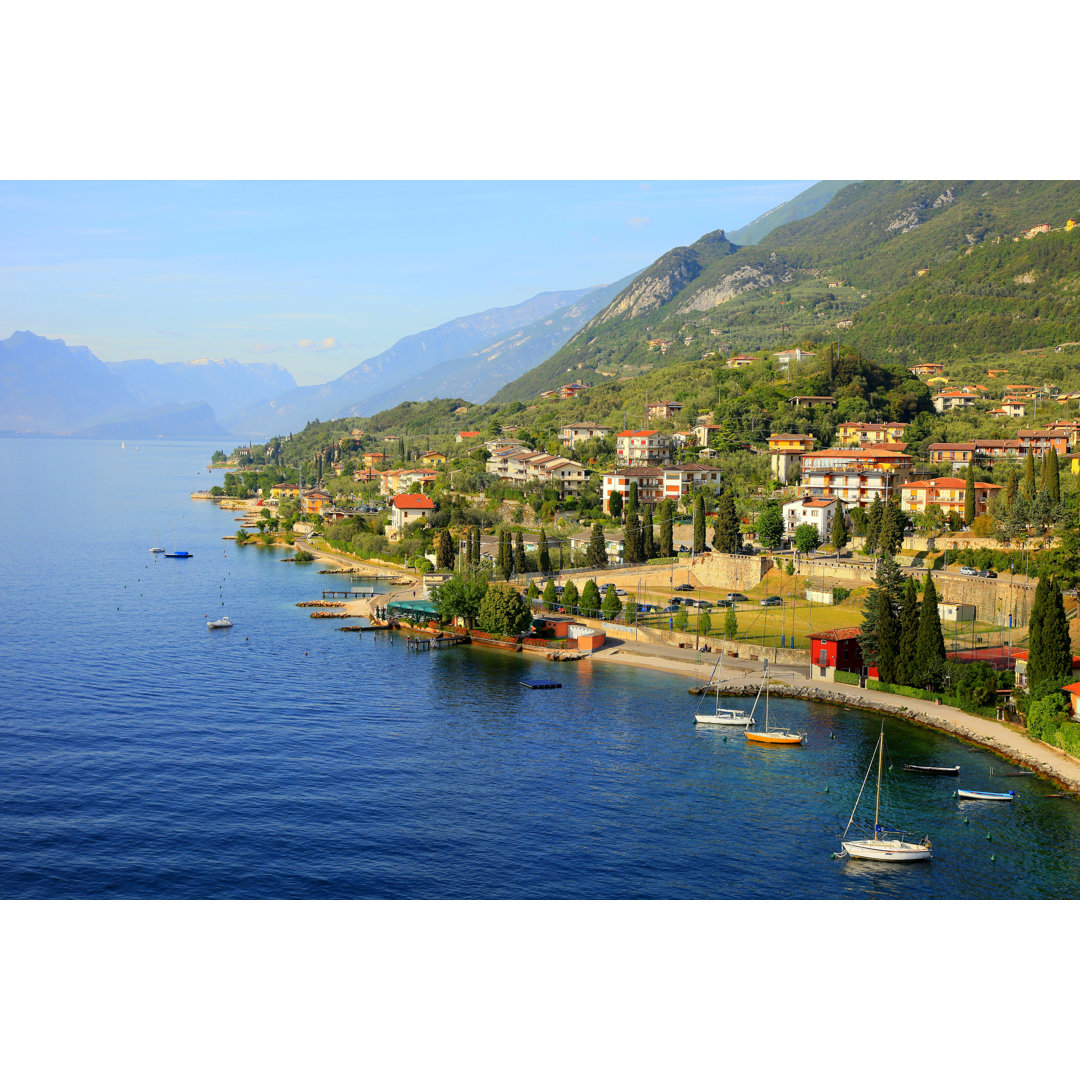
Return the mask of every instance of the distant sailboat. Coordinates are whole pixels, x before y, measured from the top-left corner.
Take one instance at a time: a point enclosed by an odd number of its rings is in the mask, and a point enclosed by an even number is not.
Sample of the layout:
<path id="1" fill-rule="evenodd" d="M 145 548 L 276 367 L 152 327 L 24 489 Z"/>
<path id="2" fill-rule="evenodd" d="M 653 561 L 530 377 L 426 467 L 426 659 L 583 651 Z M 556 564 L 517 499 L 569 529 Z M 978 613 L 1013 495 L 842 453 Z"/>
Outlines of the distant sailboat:
<path id="1" fill-rule="evenodd" d="M 184 559 L 192 557 L 191 552 L 175 550 L 176 546 L 176 527 L 174 524 L 174 551 L 171 553 L 166 553 L 165 558 L 182 558 Z"/>
<path id="2" fill-rule="evenodd" d="M 121 449 L 125 449 L 125 443 L 123 440 L 121 443 Z"/>
<path id="3" fill-rule="evenodd" d="M 155 554 L 164 553 L 165 549 L 157 544 L 156 532 L 157 531 L 155 526 L 154 533 L 154 546 L 149 548 L 149 552 Z"/>

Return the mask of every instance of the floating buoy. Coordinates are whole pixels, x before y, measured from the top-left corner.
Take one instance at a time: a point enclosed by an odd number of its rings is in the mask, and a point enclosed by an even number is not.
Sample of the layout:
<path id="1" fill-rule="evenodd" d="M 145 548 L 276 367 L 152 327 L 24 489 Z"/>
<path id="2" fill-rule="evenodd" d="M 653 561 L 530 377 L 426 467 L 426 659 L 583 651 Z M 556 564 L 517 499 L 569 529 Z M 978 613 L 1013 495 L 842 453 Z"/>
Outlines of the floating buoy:
<path id="1" fill-rule="evenodd" d="M 830 739 L 835 739 L 835 735 L 834 733 L 830 733 Z"/>
<path id="2" fill-rule="evenodd" d="M 962 822 L 966 825 L 969 823 L 969 819 L 965 817 Z"/>
<path id="3" fill-rule="evenodd" d="M 991 857 L 991 862 L 996 861 L 996 854 L 992 854 Z"/>
<path id="4" fill-rule="evenodd" d="M 826 785 L 825 789 L 825 793 L 829 793 L 829 789 L 830 790 L 828 785 Z"/>
<path id="5" fill-rule="evenodd" d="M 989 841 L 991 838 L 991 834 L 989 833 L 986 834 L 986 839 Z"/>
<path id="6" fill-rule="evenodd" d="M 726 734 L 724 737 L 723 735 L 723 741 L 726 742 L 727 740 Z"/>

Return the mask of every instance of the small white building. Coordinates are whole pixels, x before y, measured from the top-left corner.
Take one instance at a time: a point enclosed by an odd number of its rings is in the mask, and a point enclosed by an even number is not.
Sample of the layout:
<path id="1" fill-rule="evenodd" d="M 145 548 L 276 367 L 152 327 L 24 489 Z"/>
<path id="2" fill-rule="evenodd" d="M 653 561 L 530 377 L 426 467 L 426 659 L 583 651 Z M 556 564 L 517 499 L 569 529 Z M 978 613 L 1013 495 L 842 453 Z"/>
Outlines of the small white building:
<path id="1" fill-rule="evenodd" d="M 784 537 L 789 539 L 800 525 L 808 524 L 816 526 L 822 543 L 829 543 L 834 517 L 840 504 L 837 498 L 818 498 L 811 496 L 806 496 L 783 505 Z"/>
<path id="2" fill-rule="evenodd" d="M 941 601 L 938 605 L 939 620 L 951 622 L 974 622 L 976 618 L 976 606 L 971 604 L 947 603 Z"/>

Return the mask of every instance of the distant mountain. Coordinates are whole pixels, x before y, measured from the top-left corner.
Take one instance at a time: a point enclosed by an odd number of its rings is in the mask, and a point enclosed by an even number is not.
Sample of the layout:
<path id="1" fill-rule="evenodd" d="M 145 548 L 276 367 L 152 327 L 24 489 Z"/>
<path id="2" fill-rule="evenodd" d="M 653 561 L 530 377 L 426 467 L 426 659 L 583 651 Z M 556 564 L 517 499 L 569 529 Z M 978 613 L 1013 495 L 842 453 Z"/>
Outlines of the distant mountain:
<path id="1" fill-rule="evenodd" d="M 130 409 L 138 405 L 135 397 L 122 380 L 84 346 L 68 346 L 61 339 L 47 339 L 26 331 L 18 331 L 0 343 L 0 430 L 24 433 L 67 433 L 111 412 Z"/>
<path id="2" fill-rule="evenodd" d="M 239 409 L 224 418 L 225 425 L 240 435 L 255 437 L 302 428 L 310 419 L 360 415 L 370 412 L 369 402 L 394 396 L 385 392 L 402 383 L 414 388 L 419 377 L 440 365 L 472 357 L 479 362 L 478 351 L 578 304 L 582 303 L 596 288 L 542 293 L 521 304 L 460 317 L 433 328 L 402 338 L 387 350 L 359 364 L 335 380 L 316 386 L 300 387 L 252 407 Z M 498 388 L 497 380 L 485 387 L 483 378 L 475 386 L 486 398 Z M 450 376 L 443 371 L 444 394 L 453 396 L 458 393 Z M 477 371 L 466 372 L 466 379 L 476 379 Z"/>
<path id="3" fill-rule="evenodd" d="M 157 438 L 228 438 L 231 434 L 218 423 L 211 407 L 205 401 L 195 404 L 158 407 L 125 417 L 119 420 L 98 424 L 76 432 L 79 436 L 97 438 L 140 439 L 145 440 Z"/>
<path id="4" fill-rule="evenodd" d="M 1080 181 L 861 181 L 843 187 L 816 214 L 772 228 L 764 241 L 739 248 L 717 232 L 663 255 L 550 359 L 500 391 L 496 401 L 522 400 L 563 383 L 569 369 L 587 386 L 627 378 L 721 353 L 774 351 L 841 338 L 871 356 L 887 354 L 898 361 L 1046 346 L 1080 339 L 1079 229 L 1065 230 L 1067 220 L 1080 218 Z M 1055 231 L 1024 237 L 1033 227 L 1047 224 Z"/>
<path id="5" fill-rule="evenodd" d="M 138 402 L 146 406 L 163 406 L 171 403 L 205 401 L 218 417 L 236 410 L 238 403 L 251 403 L 295 389 L 297 384 L 289 371 L 274 363 L 242 363 L 229 359 L 199 359 L 161 364 L 147 358 L 107 363 L 107 368 L 120 377 Z"/>
<path id="6" fill-rule="evenodd" d="M 846 180 L 830 180 L 819 182 L 792 199 L 768 211 L 741 228 L 731 232 L 728 237 L 739 246 L 754 244 L 762 240 L 775 228 L 810 216 L 824 207 L 839 190 L 853 182 Z"/>
<path id="7" fill-rule="evenodd" d="M 635 276 L 631 274 L 618 282 L 592 291 L 581 299 L 527 326 L 519 328 L 467 355 L 443 362 L 359 403 L 359 415 L 370 415 L 388 409 L 404 401 L 427 401 L 439 398 L 462 398 L 468 401 L 481 403 L 493 397 L 499 388 L 527 372 L 548 358 L 594 315 L 605 307 Z"/>
<path id="8" fill-rule="evenodd" d="M 69 346 L 61 339 L 49 339 L 21 330 L 0 343 L 0 430 L 17 433 L 66 434 L 99 432 L 112 437 L 114 424 L 135 423 L 143 427 L 123 429 L 133 437 L 148 437 L 143 430 L 180 437 L 215 436 L 230 434 L 215 418 L 215 409 L 223 412 L 262 398 L 280 388 L 296 387 L 290 373 L 274 364 L 240 364 L 231 360 L 200 360 L 162 365 L 150 360 L 104 363 L 85 346 Z"/>

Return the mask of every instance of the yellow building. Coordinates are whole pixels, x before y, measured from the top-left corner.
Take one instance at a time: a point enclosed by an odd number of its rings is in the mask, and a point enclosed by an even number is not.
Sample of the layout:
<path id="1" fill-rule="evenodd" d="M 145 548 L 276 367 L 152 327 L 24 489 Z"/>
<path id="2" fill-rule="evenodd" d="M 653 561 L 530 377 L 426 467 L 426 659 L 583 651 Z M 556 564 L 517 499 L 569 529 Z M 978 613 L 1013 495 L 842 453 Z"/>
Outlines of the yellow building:
<path id="1" fill-rule="evenodd" d="M 769 436 L 770 469 L 773 475 L 781 482 L 785 482 L 794 476 L 801 463 L 803 455 L 814 449 L 814 436 L 804 434 L 776 433 Z"/>
<path id="2" fill-rule="evenodd" d="M 837 432 L 841 445 L 868 446 L 902 442 L 908 425 L 904 423 L 878 423 L 846 422 L 838 426 Z"/>
<path id="3" fill-rule="evenodd" d="M 437 451 L 427 451 L 420 459 L 421 463 L 430 466 L 437 466 L 445 463 L 447 459 L 445 454 Z"/>

